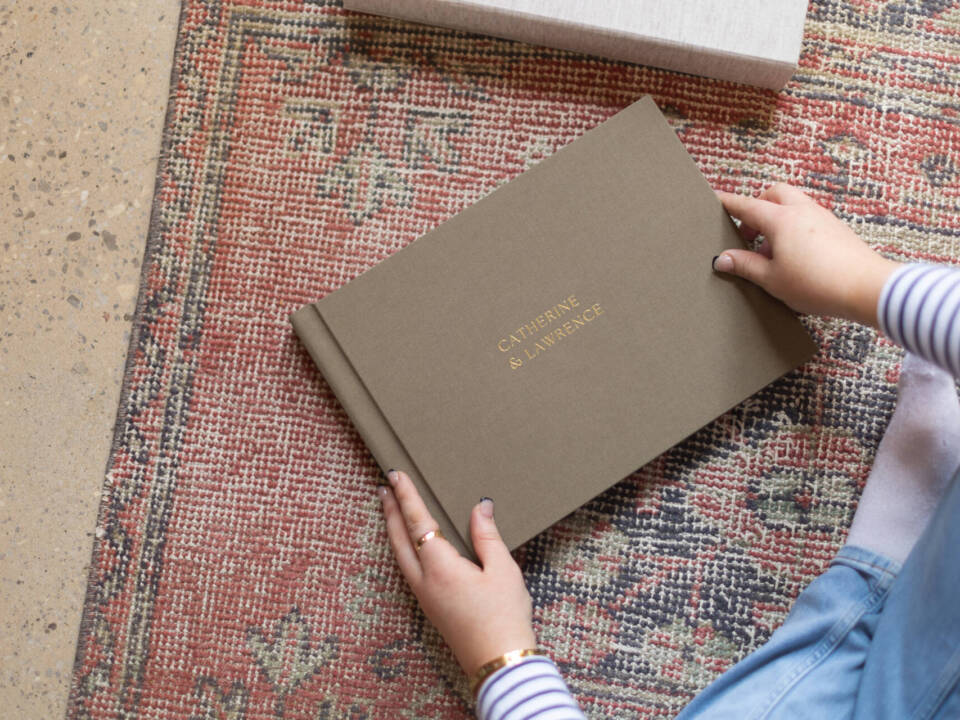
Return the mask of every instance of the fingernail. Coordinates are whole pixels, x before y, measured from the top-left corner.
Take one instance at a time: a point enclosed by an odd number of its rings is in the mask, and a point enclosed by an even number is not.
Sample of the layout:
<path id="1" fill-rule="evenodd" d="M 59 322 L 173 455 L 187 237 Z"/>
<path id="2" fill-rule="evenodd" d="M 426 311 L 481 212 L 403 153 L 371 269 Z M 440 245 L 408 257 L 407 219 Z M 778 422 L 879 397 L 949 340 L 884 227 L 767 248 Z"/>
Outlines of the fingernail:
<path id="1" fill-rule="evenodd" d="M 480 502 L 480 512 L 485 516 L 489 518 L 493 518 L 494 507 L 493 500 L 488 497 L 481 497 Z"/>
<path id="2" fill-rule="evenodd" d="M 731 256 L 725 253 L 724 253 L 714 258 L 712 263 L 714 271 L 725 272 L 732 272 L 734 264 Z"/>
<path id="3" fill-rule="evenodd" d="M 387 473 L 387 478 L 392 486 L 396 486 L 399 479 L 399 472 L 395 469 L 390 469 Z"/>
<path id="4" fill-rule="evenodd" d="M 383 485 L 379 485 L 377 488 L 377 493 L 381 500 L 385 498 L 387 494 L 387 487 Z"/>

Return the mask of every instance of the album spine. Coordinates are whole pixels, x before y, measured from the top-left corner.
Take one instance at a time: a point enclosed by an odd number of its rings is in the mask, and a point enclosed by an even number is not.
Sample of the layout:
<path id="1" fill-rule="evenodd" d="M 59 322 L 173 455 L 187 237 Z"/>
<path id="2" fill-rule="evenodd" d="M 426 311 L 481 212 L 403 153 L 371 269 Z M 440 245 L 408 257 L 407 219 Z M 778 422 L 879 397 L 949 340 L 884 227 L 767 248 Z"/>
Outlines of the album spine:
<path id="1" fill-rule="evenodd" d="M 384 474 L 391 468 L 402 469 L 411 477 L 426 505 L 446 537 L 465 557 L 473 557 L 470 538 L 462 538 L 441 506 L 427 483 L 346 355 L 315 304 L 309 304 L 292 314 L 290 320 L 296 333 L 344 409 Z"/>

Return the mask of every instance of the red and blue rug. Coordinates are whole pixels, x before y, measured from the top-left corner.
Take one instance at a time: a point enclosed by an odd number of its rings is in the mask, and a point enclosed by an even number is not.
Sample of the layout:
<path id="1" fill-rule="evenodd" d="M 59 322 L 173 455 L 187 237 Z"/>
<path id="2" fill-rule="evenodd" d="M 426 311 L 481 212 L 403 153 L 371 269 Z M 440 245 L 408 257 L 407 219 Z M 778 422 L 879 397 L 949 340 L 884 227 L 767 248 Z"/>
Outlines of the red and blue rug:
<path id="1" fill-rule="evenodd" d="M 801 186 L 847 221 L 871 244 L 895 258 L 953 262 L 960 258 L 960 4 L 938 0 L 815 0 L 810 5 L 799 70 L 782 93 L 347 12 L 337 2 L 184 0 L 152 218 L 122 397 L 100 510 L 68 714 L 69 718 L 188 718 L 192 720 L 469 718 L 472 711 L 465 682 L 442 641 L 423 618 L 391 557 L 374 488 L 379 470 L 288 324 L 289 312 L 330 292 L 645 94 L 652 94 L 712 185 L 728 190 L 753 193 L 779 179 Z M 590 717 L 669 718 L 714 677 L 769 637 L 801 589 L 823 569 L 842 542 L 893 403 L 900 351 L 874 332 L 846 322 L 807 318 L 821 351 L 814 360 L 734 409 L 524 547 L 519 553 L 534 600 L 536 628 Z"/>

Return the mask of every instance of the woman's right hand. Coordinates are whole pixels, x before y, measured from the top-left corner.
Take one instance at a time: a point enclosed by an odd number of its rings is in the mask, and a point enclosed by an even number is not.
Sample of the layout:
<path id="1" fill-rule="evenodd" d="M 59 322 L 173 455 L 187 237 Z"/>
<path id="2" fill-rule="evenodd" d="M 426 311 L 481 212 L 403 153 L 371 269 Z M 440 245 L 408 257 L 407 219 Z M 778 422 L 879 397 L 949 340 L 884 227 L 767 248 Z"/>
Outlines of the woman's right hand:
<path id="1" fill-rule="evenodd" d="M 757 252 L 737 248 L 726 250 L 714 260 L 714 269 L 742 277 L 755 283 L 799 312 L 840 317 L 877 327 L 876 309 L 880 294 L 887 279 L 899 264 L 878 254 L 862 241 L 846 224 L 799 189 L 780 183 L 767 189 L 757 198 L 719 191 L 717 195 L 730 215 L 741 220 L 741 233 L 748 242 L 763 234 L 764 240 Z"/>

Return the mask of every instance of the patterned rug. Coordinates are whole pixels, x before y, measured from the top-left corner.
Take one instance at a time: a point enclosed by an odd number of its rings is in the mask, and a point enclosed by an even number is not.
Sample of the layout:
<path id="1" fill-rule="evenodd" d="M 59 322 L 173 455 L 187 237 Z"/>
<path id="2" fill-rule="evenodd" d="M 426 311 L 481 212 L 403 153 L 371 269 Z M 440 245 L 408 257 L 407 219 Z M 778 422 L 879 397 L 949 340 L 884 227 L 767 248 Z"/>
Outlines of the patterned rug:
<path id="1" fill-rule="evenodd" d="M 750 193 L 780 179 L 800 185 L 847 220 L 871 243 L 893 257 L 955 262 L 960 214 L 960 5 L 939 0 L 815 0 L 809 9 L 800 68 L 782 93 L 346 12 L 334 2 L 184 0 L 151 226 L 124 386 L 100 512 L 68 714 L 72 718 L 306 719 L 361 718 L 468 718 L 472 712 L 464 682 L 449 652 L 418 610 L 391 556 L 373 487 L 379 471 L 331 391 L 293 335 L 287 314 L 338 287 L 643 95 L 652 94 L 713 186 Z M 745 402 L 522 548 L 519 554 L 534 599 L 537 631 L 591 718 L 669 718 L 721 671 L 766 640 L 803 587 L 823 569 L 843 540 L 894 399 L 900 351 L 875 333 L 847 322 L 805 319 L 822 350 L 814 360 Z"/>

